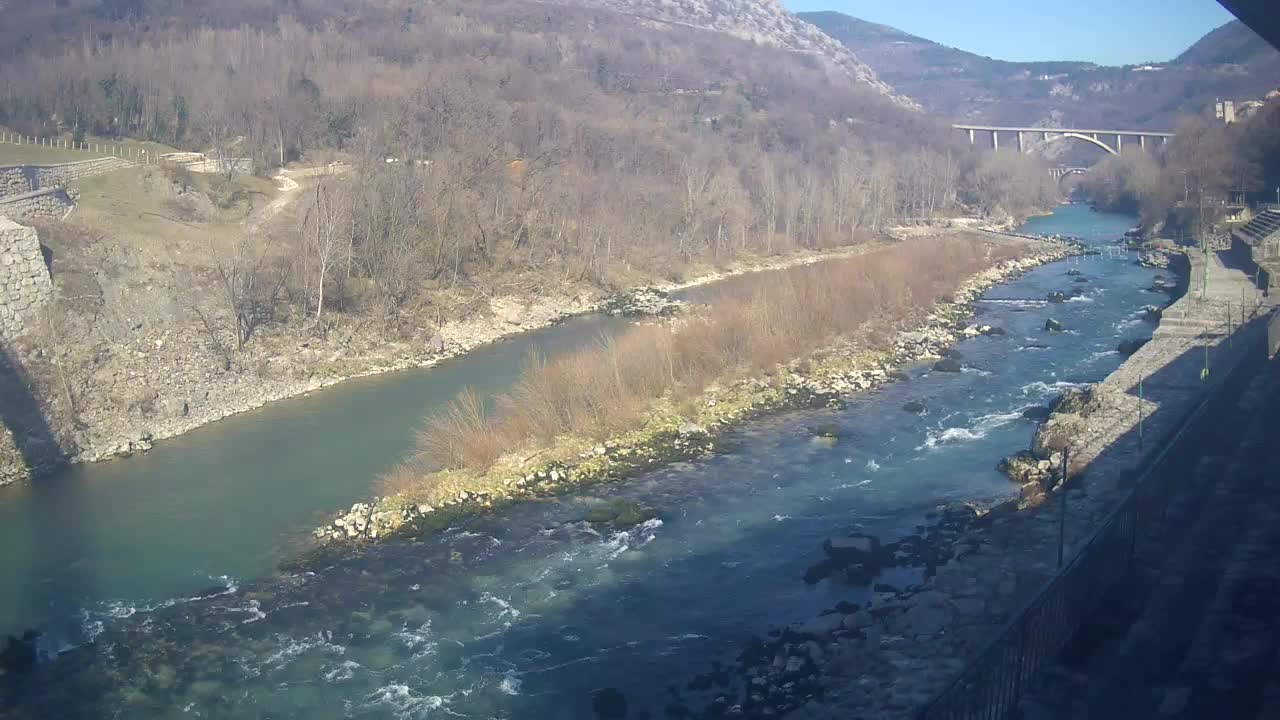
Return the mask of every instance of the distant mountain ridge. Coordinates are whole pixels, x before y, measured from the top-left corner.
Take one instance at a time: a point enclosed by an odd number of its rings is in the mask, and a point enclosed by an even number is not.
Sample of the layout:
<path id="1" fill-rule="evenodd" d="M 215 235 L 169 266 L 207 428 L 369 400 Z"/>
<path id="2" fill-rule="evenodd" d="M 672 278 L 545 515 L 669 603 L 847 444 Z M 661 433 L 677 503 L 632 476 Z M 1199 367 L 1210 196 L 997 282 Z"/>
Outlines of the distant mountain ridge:
<path id="1" fill-rule="evenodd" d="M 886 83 L 868 64 L 859 58 L 852 47 L 833 38 L 812 23 L 804 21 L 783 7 L 780 0 L 556 0 L 562 4 L 598 8 L 631 15 L 657 23 L 668 23 L 725 33 L 743 39 L 810 55 L 847 74 L 856 81 L 867 85 L 889 98 L 902 107 L 920 109 L 915 100 L 900 93 L 890 83 Z"/>
<path id="2" fill-rule="evenodd" d="M 1237 20 L 1212 31 L 1179 56 L 1166 63 L 1114 67 L 1072 61 L 1015 62 L 997 60 L 947 46 L 889 27 L 834 12 L 799 13 L 800 17 L 853 49 L 882 79 L 921 103 L 928 111 L 956 121 L 1019 125 L 1058 124 L 1115 128 L 1169 129 L 1181 114 L 1206 111 L 1219 98 L 1242 100 L 1260 98 L 1280 85 L 1280 53 Z"/>

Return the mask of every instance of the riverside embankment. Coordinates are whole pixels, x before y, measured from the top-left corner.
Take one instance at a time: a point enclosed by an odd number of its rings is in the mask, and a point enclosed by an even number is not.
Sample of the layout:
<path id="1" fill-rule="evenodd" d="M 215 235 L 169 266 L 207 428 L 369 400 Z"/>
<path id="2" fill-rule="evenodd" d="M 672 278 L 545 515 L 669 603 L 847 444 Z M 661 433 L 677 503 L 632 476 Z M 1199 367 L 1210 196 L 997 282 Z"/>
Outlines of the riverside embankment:
<path id="1" fill-rule="evenodd" d="M 781 367 L 767 367 L 768 377 L 747 377 L 714 384 L 685 403 L 672 403 L 666 394 L 631 422 L 631 427 L 606 438 L 584 438 L 562 433 L 544 448 L 521 447 L 484 472 L 439 472 L 416 484 L 426 486 L 355 505 L 315 535 L 322 540 L 373 540 L 400 533 L 440 527 L 459 513 L 488 509 L 517 499 L 550 495 L 578 486 L 625 478 L 663 465 L 713 452 L 724 435 L 734 427 L 764 414 L 810 407 L 840 406 L 851 393 L 871 390 L 904 377 L 903 371 L 924 361 L 938 361 L 934 369 L 944 372 L 963 372 L 963 363 L 950 349 L 959 338 L 1006 332 L 1001 328 L 969 323 L 975 309 L 971 303 L 987 289 L 1041 265 L 1068 257 L 1082 249 L 1067 244 L 999 238 L 1000 251 L 1013 256 L 958 283 L 948 283 L 946 297 L 935 305 L 907 313 L 906 326 L 881 347 L 857 338 L 836 338 L 839 344 L 791 358 Z M 838 435 L 819 430 L 820 442 L 837 443 Z M 950 249 L 939 241 L 932 251 L 945 253 Z M 616 367 L 608 372 L 610 383 L 618 381 Z M 968 243 L 982 243 L 983 235 L 968 237 Z M 819 282 L 819 278 L 807 277 L 798 282 Z"/>
<path id="2" fill-rule="evenodd" d="M 929 565 L 926 575 L 907 586 L 885 585 L 868 603 L 838 606 L 763 643 L 748 645 L 734 676 L 743 693 L 714 694 L 708 706 L 735 702 L 751 717 L 791 711 L 794 718 L 909 718 L 948 685 L 1058 569 L 1058 549 L 1069 563 L 1131 492 L 1139 472 L 1164 449 L 1184 422 L 1236 365 L 1260 354 L 1267 307 L 1243 273 L 1225 268 L 1215 254 L 1206 259 L 1194 254 L 1175 265 L 1191 276 L 1188 292 L 1169 307 L 1153 336 L 1101 382 L 1068 389 L 1013 469 L 1013 479 L 1024 486 L 1021 497 L 981 513 L 954 507 L 887 552 L 868 539 L 834 537 L 825 543 L 826 572 L 852 567 L 866 575 L 866 566 Z M 1068 451 L 1071 478 L 1064 491 L 1059 483 L 1063 448 Z M 949 701 L 970 702 L 981 696 L 963 697 L 965 690 Z"/>
<path id="3" fill-rule="evenodd" d="M 512 295 L 487 298 L 474 313 L 416 332 L 413 337 L 390 341 L 368 327 L 357 326 L 317 337 L 273 327 L 259 329 L 257 343 L 250 345 L 243 357 L 235 357 L 232 372 L 210 372 L 208 361 L 188 351 L 209 342 L 198 327 L 151 332 L 145 326 L 109 379 L 119 387 L 84 392 L 77 405 L 81 431 L 77 432 L 68 460 L 73 463 L 100 462 L 150 450 L 157 441 L 176 437 L 231 416 L 263 408 L 270 403 L 309 394 L 355 379 L 434 366 L 488 345 L 579 317 L 607 310 L 617 297 L 592 286 L 572 284 L 531 297 Z M 748 273 L 774 270 L 860 254 L 873 245 L 738 261 L 725 268 L 704 271 L 683 282 L 657 285 L 660 290 L 701 286 Z M 138 396 L 131 404 L 121 405 L 120 396 Z"/>
<path id="4" fill-rule="evenodd" d="M 316 413 L 292 436 L 274 407 L 227 422 L 226 428 L 263 414 L 275 419 L 209 443 L 205 455 L 185 453 L 166 482 L 202 492 L 181 526 L 170 524 L 165 484 L 149 482 L 136 507 L 116 507 L 107 493 L 72 504 L 47 501 L 46 524 L 66 516 L 81 518 L 79 543 L 41 544 L 39 529 L 5 540 L 34 559 L 43 551 L 69 562 L 86 588 L 101 590 L 146 562 L 183 572 L 190 591 L 90 606 L 83 627 L 98 634 L 96 644 L 72 651 L 28 677 L 10 713 L 83 718 L 113 706 L 129 717 L 160 717 L 176 708 L 210 717 L 276 716 L 400 718 L 452 712 L 480 717 L 592 717 L 590 691 L 611 686 L 624 691 L 632 711 L 660 716 L 672 697 L 663 689 L 707 670 L 714 659 L 731 667 L 746 637 L 811 617 L 842 602 L 866 604 L 874 590 L 833 576 L 809 586 L 802 578 L 823 557 L 822 540 L 854 529 L 890 543 L 915 533 L 944 502 L 969 501 L 990 505 L 1017 496 L 1017 488 L 994 469 L 997 460 L 1029 445 L 1035 425 L 1021 416 L 1028 408 L 1046 404 L 1067 385 L 1100 380 L 1121 363 L 1117 342 L 1143 334 L 1142 308 L 1161 296 L 1148 292 L 1154 272 L 1124 260 L 1092 256 L 1045 266 L 990 290 L 978 301 L 979 321 L 1007 332 L 959 341 L 965 372 L 907 371 L 908 379 L 854 396 L 845 407 L 783 413 L 746 424 L 725 435 L 728 452 L 633 477 L 458 520 L 449 528 L 413 539 L 382 542 L 254 581 L 252 572 L 199 594 L 200 570 L 218 563 L 207 554 L 218 542 L 244 548 L 241 538 L 216 536 L 215 524 L 263 539 L 259 516 L 290 512 L 277 498 L 304 502 L 341 471 L 321 465 L 349 463 L 383 432 L 367 427 L 376 407 L 317 409 L 313 402 L 345 392 L 344 385 L 297 402 Z M 1132 224 L 1132 219 L 1067 208 L 1029 228 L 1111 242 Z M 657 509 L 660 517 L 632 528 L 584 518 L 622 499 Z M 112 543 L 106 517 L 140 534 L 153 530 L 159 544 L 140 543 L 101 557 L 88 549 Z M 105 468 L 152 461 L 162 452 L 216 430 L 220 424 Z M 256 467 L 306 437 L 318 460 L 297 452 L 284 464 Z M 41 592 L 38 576 L 19 571 L 12 597 Z M 878 581 L 906 588 L 921 571 L 896 567 Z M 241 482 L 236 473 L 250 474 L 239 502 L 223 504 L 220 493 Z M 408 388 L 399 382 L 377 399 L 392 409 Z M 1084 286 L 1078 298 L 1052 305 L 1047 294 Z M 815 440 L 818 427 L 834 427 L 838 442 Z M 1061 321 L 1064 332 L 1044 332 L 1048 317 Z M 922 415 L 902 410 L 913 401 L 928 406 Z M 249 452 L 246 439 L 270 449 Z M 347 412 L 361 419 L 334 423 Z M 381 384 L 391 376 L 354 382 Z"/>

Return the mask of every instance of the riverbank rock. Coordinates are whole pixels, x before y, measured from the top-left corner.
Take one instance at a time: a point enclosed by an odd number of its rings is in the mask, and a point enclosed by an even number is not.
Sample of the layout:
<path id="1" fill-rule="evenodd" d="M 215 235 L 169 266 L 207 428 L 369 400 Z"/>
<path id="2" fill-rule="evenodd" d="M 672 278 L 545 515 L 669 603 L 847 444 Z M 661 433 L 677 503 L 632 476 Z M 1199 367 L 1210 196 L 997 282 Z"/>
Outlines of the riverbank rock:
<path id="1" fill-rule="evenodd" d="M 1133 355 L 1142 347 L 1149 342 L 1150 339 L 1140 338 L 1138 339 L 1128 339 L 1120 342 L 1117 347 L 1117 351 L 1121 354 L 1127 356 Z"/>
<path id="2" fill-rule="evenodd" d="M 908 609 L 897 618 L 892 628 L 903 637 L 930 637 L 938 634 L 949 625 L 956 612 L 955 608 L 943 593 L 936 591 L 925 591 L 910 597 Z"/>
<path id="3" fill-rule="evenodd" d="M 1048 318 L 1045 323 L 1044 328 L 1045 332 L 1061 332 L 1063 329 L 1061 322 L 1053 318 Z"/>
<path id="4" fill-rule="evenodd" d="M 653 288 L 636 288 L 610 298 L 602 307 L 602 311 L 615 316 L 667 316 L 675 314 L 684 303 L 671 298 L 667 292 Z"/>
<path id="5" fill-rule="evenodd" d="M 1023 410 L 1021 417 L 1028 420 L 1041 421 L 1046 420 L 1051 414 L 1050 408 L 1045 406 L 1032 406 Z"/>
<path id="6" fill-rule="evenodd" d="M 909 401 L 902 406 L 903 410 L 909 413 L 918 414 L 923 414 L 926 410 L 926 406 L 923 402 L 917 401 Z"/>
<path id="7" fill-rule="evenodd" d="M 1158 325 L 1162 317 L 1163 309 L 1157 306 L 1149 305 L 1142 310 L 1142 320 L 1145 322 Z"/>
<path id="8" fill-rule="evenodd" d="M 1141 266 L 1162 269 L 1168 269 L 1170 262 L 1168 255 L 1159 251 L 1151 251 L 1153 252 L 1143 253 L 1137 258 L 1136 263 Z"/>
<path id="9" fill-rule="evenodd" d="M 933 365 L 933 369 L 938 372 L 957 373 L 961 372 L 962 366 L 960 362 L 952 358 L 945 358 L 938 361 Z"/>
<path id="10" fill-rule="evenodd" d="M 1056 398 L 1050 405 L 1050 409 L 1053 414 L 1072 414 L 1086 417 L 1101 406 L 1101 399 L 1097 395 L 1097 391 L 1095 385 L 1088 385 L 1077 388 L 1069 388 Z"/>

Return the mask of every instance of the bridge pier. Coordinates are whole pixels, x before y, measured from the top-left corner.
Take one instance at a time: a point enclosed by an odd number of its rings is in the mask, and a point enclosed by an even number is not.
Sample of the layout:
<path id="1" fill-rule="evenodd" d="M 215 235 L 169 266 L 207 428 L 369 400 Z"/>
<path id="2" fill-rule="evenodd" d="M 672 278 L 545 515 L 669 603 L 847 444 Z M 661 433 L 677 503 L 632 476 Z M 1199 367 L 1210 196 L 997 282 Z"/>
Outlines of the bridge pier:
<path id="1" fill-rule="evenodd" d="M 1117 154 L 1121 154 L 1123 147 L 1123 136 L 1117 133 L 1116 138 L 1116 146 Z"/>
<path id="2" fill-rule="evenodd" d="M 999 147 L 998 134 L 998 130 L 992 130 L 992 147 L 993 151 L 998 151 Z"/>
<path id="3" fill-rule="evenodd" d="M 1018 151 L 1021 155 L 1025 152 L 1023 131 L 1017 131 L 1017 143 Z"/>
<path id="4" fill-rule="evenodd" d="M 975 145 L 975 131 L 972 129 L 968 129 L 968 136 L 970 145 Z"/>
<path id="5" fill-rule="evenodd" d="M 1141 135 L 1140 134 L 1139 139 L 1140 149 L 1145 150 L 1146 145 L 1145 144 L 1145 136 Z"/>

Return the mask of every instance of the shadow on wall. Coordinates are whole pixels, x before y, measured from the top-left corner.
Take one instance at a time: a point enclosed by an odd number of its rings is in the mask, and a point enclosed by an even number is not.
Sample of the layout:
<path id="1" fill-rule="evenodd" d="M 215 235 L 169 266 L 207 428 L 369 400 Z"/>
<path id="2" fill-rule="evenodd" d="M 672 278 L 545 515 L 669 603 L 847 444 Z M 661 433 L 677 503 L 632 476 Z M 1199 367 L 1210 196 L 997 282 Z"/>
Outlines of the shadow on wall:
<path id="1" fill-rule="evenodd" d="M 0 485 L 39 474 L 62 464 L 64 457 L 60 444 L 48 423 L 29 377 L 7 343 L 0 339 L 0 424 L 12 434 L 13 448 L 7 447 L 8 439 L 0 431 Z M 17 456 L 11 459 L 5 456 L 16 451 Z"/>

